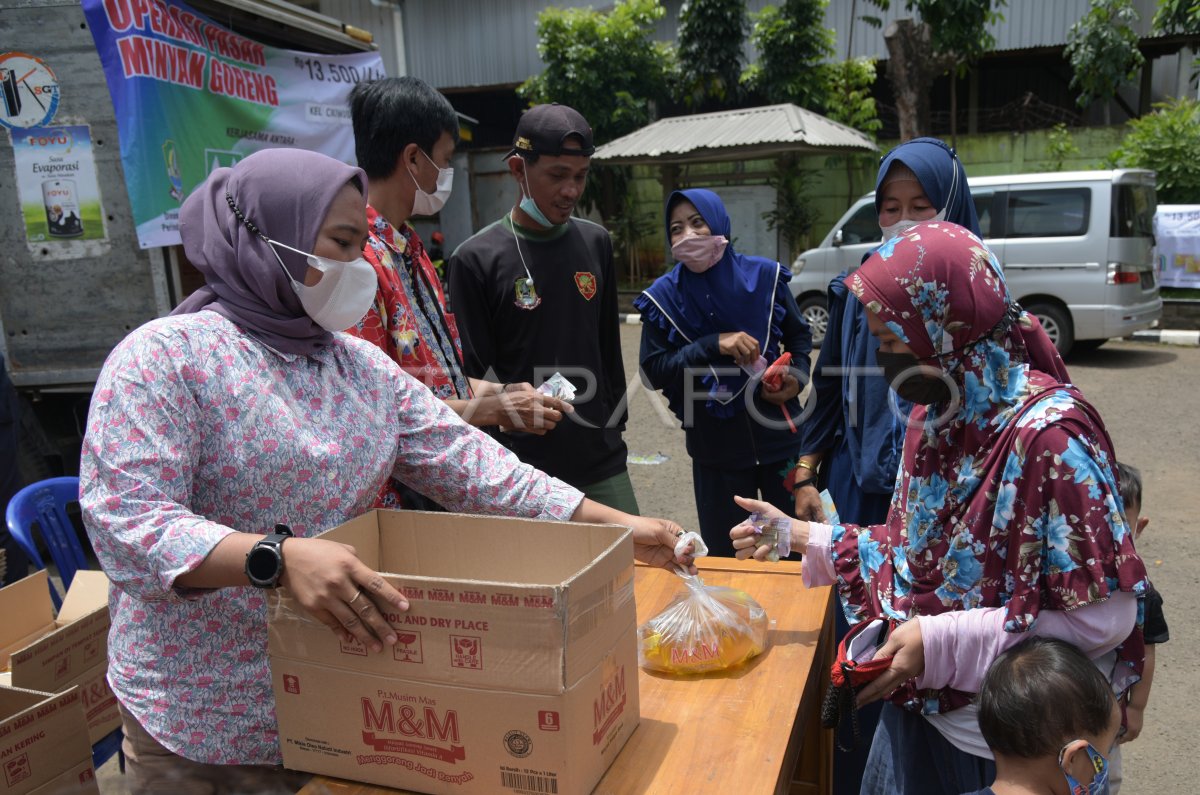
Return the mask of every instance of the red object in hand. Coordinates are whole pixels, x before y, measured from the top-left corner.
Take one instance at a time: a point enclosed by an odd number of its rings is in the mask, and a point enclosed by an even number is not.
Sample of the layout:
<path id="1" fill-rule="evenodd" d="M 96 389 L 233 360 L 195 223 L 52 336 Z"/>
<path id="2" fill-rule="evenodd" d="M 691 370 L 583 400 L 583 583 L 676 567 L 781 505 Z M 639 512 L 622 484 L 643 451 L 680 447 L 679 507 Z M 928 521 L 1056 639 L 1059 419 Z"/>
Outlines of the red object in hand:
<path id="1" fill-rule="evenodd" d="M 785 352 L 765 370 L 762 378 L 763 388 L 769 392 L 776 392 L 783 388 L 783 380 L 790 368 L 792 358 L 789 352 Z M 798 432 L 785 406 L 779 406 L 793 434 Z"/>
<path id="2" fill-rule="evenodd" d="M 785 352 L 768 367 L 762 378 L 762 382 L 766 390 L 770 392 L 775 392 L 780 390 L 783 385 L 783 379 L 791 365 L 791 353 Z"/>

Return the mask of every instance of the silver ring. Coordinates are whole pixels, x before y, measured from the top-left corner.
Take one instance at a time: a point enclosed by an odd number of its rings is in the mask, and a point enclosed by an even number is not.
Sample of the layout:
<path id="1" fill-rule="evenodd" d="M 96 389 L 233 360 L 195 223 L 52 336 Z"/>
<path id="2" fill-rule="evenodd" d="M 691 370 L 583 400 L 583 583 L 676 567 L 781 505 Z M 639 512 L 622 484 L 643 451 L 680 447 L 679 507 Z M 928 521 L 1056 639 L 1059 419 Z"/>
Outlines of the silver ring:
<path id="1" fill-rule="evenodd" d="M 357 600 L 364 595 L 362 590 L 358 589 L 355 595 L 347 604 L 352 607 Z"/>

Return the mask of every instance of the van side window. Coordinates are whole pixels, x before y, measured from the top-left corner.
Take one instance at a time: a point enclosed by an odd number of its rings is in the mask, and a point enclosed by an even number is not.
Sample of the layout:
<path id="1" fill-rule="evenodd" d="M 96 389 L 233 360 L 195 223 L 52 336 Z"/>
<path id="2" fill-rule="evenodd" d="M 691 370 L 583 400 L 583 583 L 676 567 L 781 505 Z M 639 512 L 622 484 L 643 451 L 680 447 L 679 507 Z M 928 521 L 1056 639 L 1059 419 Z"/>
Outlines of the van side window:
<path id="1" fill-rule="evenodd" d="M 1087 234 L 1089 222 L 1091 193 L 1087 188 L 1059 188 L 1039 190 L 1012 190 L 1009 194 L 1007 210 L 1007 238 L 1034 237 L 1077 236 Z"/>
<path id="2" fill-rule="evenodd" d="M 985 239 L 991 237 L 992 211 L 994 196 L 992 192 L 973 191 L 972 194 L 979 223 L 981 237 Z"/>
<path id="3" fill-rule="evenodd" d="M 882 233 L 879 225 L 878 214 L 873 202 L 867 202 L 842 226 L 843 245 L 847 245 L 882 242 Z"/>

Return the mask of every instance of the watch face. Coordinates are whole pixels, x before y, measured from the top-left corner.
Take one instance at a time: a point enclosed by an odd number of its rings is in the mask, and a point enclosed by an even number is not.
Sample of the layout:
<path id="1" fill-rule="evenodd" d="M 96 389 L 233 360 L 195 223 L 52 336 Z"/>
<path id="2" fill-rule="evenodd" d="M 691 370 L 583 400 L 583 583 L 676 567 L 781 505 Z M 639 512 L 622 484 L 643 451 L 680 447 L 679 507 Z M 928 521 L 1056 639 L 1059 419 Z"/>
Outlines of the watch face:
<path id="1" fill-rule="evenodd" d="M 248 554 L 246 562 L 246 574 L 253 584 L 273 586 L 277 581 L 282 568 L 282 562 L 280 553 L 275 547 L 257 546 Z"/>

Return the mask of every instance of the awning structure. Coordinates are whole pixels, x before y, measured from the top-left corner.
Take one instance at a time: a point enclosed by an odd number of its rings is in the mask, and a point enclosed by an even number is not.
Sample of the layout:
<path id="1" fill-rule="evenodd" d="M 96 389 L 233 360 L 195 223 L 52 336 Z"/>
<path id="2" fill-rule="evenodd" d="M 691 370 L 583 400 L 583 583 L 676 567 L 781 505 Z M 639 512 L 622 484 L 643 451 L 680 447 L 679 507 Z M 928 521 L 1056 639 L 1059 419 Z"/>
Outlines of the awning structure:
<path id="1" fill-rule="evenodd" d="M 866 135 L 852 128 L 792 104 L 773 105 L 660 119 L 643 128 L 599 147 L 591 160 L 611 164 L 677 165 L 770 157 L 787 154 L 836 154 L 877 152 L 878 148 Z"/>

